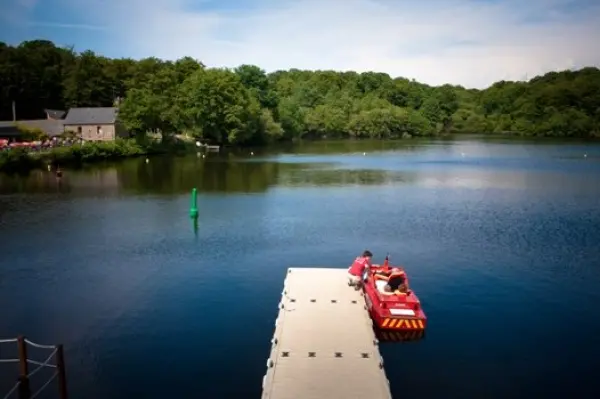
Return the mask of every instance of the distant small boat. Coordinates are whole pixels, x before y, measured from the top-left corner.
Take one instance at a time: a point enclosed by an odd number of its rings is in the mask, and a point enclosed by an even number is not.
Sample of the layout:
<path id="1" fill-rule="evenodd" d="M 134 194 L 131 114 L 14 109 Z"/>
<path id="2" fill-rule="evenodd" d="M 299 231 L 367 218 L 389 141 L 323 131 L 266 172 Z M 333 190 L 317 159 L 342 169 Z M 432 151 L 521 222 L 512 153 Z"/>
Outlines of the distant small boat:
<path id="1" fill-rule="evenodd" d="M 220 150 L 220 146 L 218 145 L 211 145 L 199 142 L 196 142 L 196 146 L 205 148 L 208 151 L 218 151 Z"/>

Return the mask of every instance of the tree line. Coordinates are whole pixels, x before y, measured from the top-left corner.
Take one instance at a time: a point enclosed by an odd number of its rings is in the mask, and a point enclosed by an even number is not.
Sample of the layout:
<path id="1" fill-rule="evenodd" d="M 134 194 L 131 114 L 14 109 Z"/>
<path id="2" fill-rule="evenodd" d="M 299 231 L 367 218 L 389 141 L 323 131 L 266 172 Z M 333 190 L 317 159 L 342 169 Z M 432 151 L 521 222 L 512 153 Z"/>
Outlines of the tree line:
<path id="1" fill-rule="evenodd" d="M 88 50 L 77 54 L 73 49 L 57 47 L 51 41 L 35 40 L 12 46 L 0 42 L 0 120 L 11 120 L 14 100 L 18 119 L 44 118 L 44 109 L 66 109 L 70 107 L 119 106 L 119 117 L 130 131 L 139 135 L 158 130 L 164 135 L 187 133 L 213 143 L 240 145 L 316 137 L 343 138 L 393 138 L 451 133 L 503 133 L 530 136 L 581 137 L 600 136 L 600 69 L 590 66 L 577 71 L 552 72 L 525 82 L 498 82 L 483 91 L 449 84 L 435 87 L 400 77 L 394 79 L 385 73 L 289 70 L 269 73 L 254 65 L 242 65 L 233 69 L 208 68 L 199 61 L 186 57 L 171 62 L 150 57 L 140 60 L 106 58 Z"/>

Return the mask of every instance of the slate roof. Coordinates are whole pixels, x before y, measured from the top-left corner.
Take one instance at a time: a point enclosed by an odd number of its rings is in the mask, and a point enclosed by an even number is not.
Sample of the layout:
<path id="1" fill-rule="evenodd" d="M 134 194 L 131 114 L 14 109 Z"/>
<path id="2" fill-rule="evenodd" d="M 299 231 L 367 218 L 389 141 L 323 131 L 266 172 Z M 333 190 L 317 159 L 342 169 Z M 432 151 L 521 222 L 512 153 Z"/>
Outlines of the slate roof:
<path id="1" fill-rule="evenodd" d="M 48 115 L 50 118 L 57 119 L 63 119 L 66 114 L 66 111 L 62 110 L 57 110 L 45 109 L 45 111 Z"/>
<path id="2" fill-rule="evenodd" d="M 114 107 L 94 107 L 92 108 L 71 108 L 68 112 L 64 122 L 63 120 L 64 125 L 93 125 L 114 124 L 116 121 L 118 109 Z"/>
<path id="3" fill-rule="evenodd" d="M 37 128 L 42 130 L 50 137 L 58 136 L 64 132 L 63 120 L 55 120 L 41 119 L 39 120 L 22 120 L 14 122 L 12 121 L 0 121 L 0 136 L 9 137 L 16 137 L 20 135 L 20 133 L 17 128 L 17 125 L 21 125 L 30 128 Z"/>

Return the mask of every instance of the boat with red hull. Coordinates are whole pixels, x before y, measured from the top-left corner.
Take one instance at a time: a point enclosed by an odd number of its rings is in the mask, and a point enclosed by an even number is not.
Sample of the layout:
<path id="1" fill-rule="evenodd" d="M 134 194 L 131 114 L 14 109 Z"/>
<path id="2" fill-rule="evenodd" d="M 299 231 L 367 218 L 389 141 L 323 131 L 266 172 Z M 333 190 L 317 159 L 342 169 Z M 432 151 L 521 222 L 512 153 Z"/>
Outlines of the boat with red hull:
<path id="1" fill-rule="evenodd" d="M 375 326 L 379 329 L 382 336 L 388 336 L 390 332 L 401 333 L 392 335 L 399 338 L 394 340 L 406 340 L 399 337 L 409 336 L 408 340 L 422 338 L 427 325 L 427 318 L 421 306 L 420 300 L 414 292 L 409 289 L 405 292 L 401 289 L 396 289 L 390 293 L 389 286 L 396 287 L 398 283 L 397 279 L 408 287 L 408 277 L 402 267 L 394 267 L 373 265 L 368 271 L 362 285 L 368 310 Z M 383 288 L 389 284 L 388 289 Z"/>
<path id="2" fill-rule="evenodd" d="M 376 328 L 374 329 L 376 336 L 380 343 L 396 343 L 403 342 L 401 343 L 414 342 L 419 341 L 425 338 L 425 330 L 396 330 L 398 331 L 390 330 L 381 330 Z"/>

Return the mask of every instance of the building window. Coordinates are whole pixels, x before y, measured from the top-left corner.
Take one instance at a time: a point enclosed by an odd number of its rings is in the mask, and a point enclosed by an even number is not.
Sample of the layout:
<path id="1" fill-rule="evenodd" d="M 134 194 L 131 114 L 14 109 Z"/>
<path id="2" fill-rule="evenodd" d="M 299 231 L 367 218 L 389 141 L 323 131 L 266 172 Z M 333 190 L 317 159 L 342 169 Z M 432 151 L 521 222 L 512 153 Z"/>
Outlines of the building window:
<path id="1" fill-rule="evenodd" d="M 82 133 L 82 128 L 83 127 L 79 126 L 77 128 L 77 132 L 80 136 Z"/>
<path id="2" fill-rule="evenodd" d="M 102 130 L 101 126 L 97 126 L 97 135 L 102 135 Z"/>

